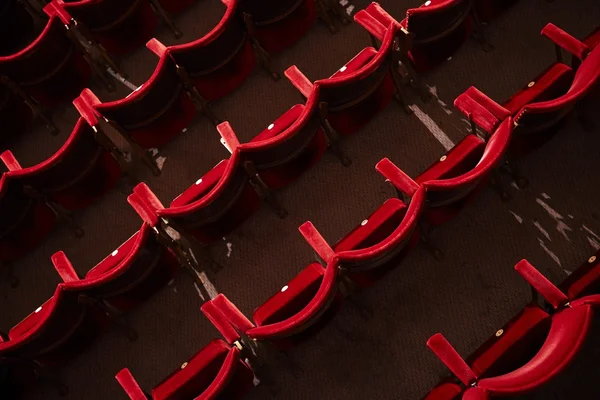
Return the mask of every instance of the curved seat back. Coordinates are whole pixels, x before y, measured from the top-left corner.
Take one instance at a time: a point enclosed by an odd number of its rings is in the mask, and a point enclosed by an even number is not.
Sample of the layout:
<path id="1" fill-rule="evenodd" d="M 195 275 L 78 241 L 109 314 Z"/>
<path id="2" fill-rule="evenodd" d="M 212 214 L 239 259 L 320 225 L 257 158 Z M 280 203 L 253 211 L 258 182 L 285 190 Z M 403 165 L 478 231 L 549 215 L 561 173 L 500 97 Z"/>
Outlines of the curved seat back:
<path id="1" fill-rule="evenodd" d="M 471 11 L 473 0 L 441 0 L 427 6 L 424 5 L 420 7 L 407 10 L 406 28 L 410 33 L 415 35 L 414 43 L 425 43 L 442 38 L 450 34 L 467 19 Z"/>

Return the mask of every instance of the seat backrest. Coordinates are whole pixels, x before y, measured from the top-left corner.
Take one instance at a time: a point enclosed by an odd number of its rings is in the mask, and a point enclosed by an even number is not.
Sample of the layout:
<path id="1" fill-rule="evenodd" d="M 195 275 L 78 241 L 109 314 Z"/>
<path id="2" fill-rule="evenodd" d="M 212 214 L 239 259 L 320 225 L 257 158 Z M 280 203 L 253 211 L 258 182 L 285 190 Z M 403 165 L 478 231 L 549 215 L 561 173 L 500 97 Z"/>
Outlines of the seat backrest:
<path id="1" fill-rule="evenodd" d="M 184 68 L 191 77 L 196 77 L 208 74 L 216 70 L 225 64 L 242 49 L 248 38 L 243 21 L 236 12 L 235 6 L 230 6 L 217 26 L 207 34 L 201 38 L 195 41 L 181 45 L 171 46 L 169 48 L 171 55 L 177 64 Z"/>
<path id="2" fill-rule="evenodd" d="M 278 166 L 299 157 L 307 148 L 312 142 L 320 127 L 320 119 L 318 113 L 315 108 L 315 102 L 311 100 L 311 103 L 304 107 L 297 119 L 289 127 L 272 139 L 241 145 L 242 152 L 246 154 L 252 161 L 257 169 L 265 169 Z"/>
<path id="3" fill-rule="evenodd" d="M 496 130 L 488 141 L 483 152 L 480 157 L 476 162 L 476 153 L 469 155 L 469 162 L 473 167 L 452 177 L 446 177 L 432 181 L 422 182 L 422 184 L 427 190 L 428 207 L 438 207 L 454 203 L 464 198 L 470 194 L 481 181 L 491 173 L 492 169 L 498 165 L 509 146 L 514 127 L 512 118 L 507 118 Z M 465 166 L 470 165 L 467 162 Z"/>
<path id="4" fill-rule="evenodd" d="M 117 250 L 118 253 L 113 252 L 109 257 L 117 256 L 121 258 L 117 264 L 112 268 L 94 277 L 86 277 L 86 280 L 80 281 L 85 287 L 86 293 L 94 297 L 102 299 L 109 299 L 116 296 L 124 294 L 136 288 L 138 284 L 149 276 L 160 264 L 163 259 L 164 252 L 168 251 L 158 241 L 157 237 L 149 226 L 144 224 L 138 233 L 130 239 L 133 242 L 127 253 L 123 254 Z M 121 251 L 125 252 L 126 248 Z"/>
<path id="5" fill-rule="evenodd" d="M 453 32 L 468 16 L 471 10 L 473 0 L 446 0 L 434 5 L 424 5 L 418 8 L 411 9 L 407 10 L 407 23 L 406 28 L 410 33 L 415 35 L 414 42 L 419 43 L 431 41 L 445 36 Z"/>
<path id="6" fill-rule="evenodd" d="M 252 18 L 254 24 L 258 26 L 262 25 L 266 25 L 272 22 L 276 22 L 283 18 L 301 6 L 301 5 L 308 0 L 240 0 L 239 5 L 240 11 L 249 14 Z"/>
<path id="7" fill-rule="evenodd" d="M 236 160 L 233 166 L 226 169 L 215 189 L 211 190 L 208 194 L 199 200 L 185 206 L 167 209 L 161 214 L 167 217 L 172 217 L 175 222 L 184 228 L 191 229 L 196 229 L 215 222 L 228 213 L 250 184 L 248 176 L 242 166 Z"/>
<path id="8" fill-rule="evenodd" d="M 130 130 L 141 128 L 150 125 L 171 108 L 178 105 L 175 101 L 185 90 L 177 71 L 176 65 L 170 57 L 162 57 L 159 62 L 152 76 L 141 86 L 127 97 L 113 102 L 96 104 L 93 107 L 108 119 L 116 122 L 125 129 Z"/>
<path id="9" fill-rule="evenodd" d="M 24 185 L 30 186 L 44 193 L 52 193 L 63 189 L 78 181 L 96 164 L 100 155 L 104 152 L 104 148 L 95 140 L 92 127 L 87 124 L 83 118 L 79 118 L 71 134 L 63 146 L 52 156 L 41 163 L 23 170 L 24 174 L 19 178 Z"/>
<path id="10" fill-rule="evenodd" d="M 65 291 L 60 283 L 55 291 L 53 298 L 28 316 L 12 329 L 10 333 L 11 340 L 0 344 L 0 355 L 30 359 L 34 359 L 50 352 L 59 351 L 61 347 L 69 345 L 68 340 L 76 334 L 81 326 L 87 313 L 87 306 L 83 303 L 78 301 L 78 293 L 74 291 Z M 41 316 L 35 315 L 43 312 Z"/>
<path id="11" fill-rule="evenodd" d="M 58 0 L 58 4 L 66 10 L 72 17 L 86 25 L 86 27 L 92 31 L 100 30 L 108 28 L 123 19 L 129 14 L 135 11 L 144 0 Z"/>
<path id="12" fill-rule="evenodd" d="M 21 39 L 27 37 L 33 32 L 34 26 L 34 21 L 32 17 L 18 0 L 4 0 L 0 5 L 0 56 L 8 55 L 18 50 Z"/>
<path id="13" fill-rule="evenodd" d="M 58 18 L 54 17 L 50 17 L 45 27 L 38 37 L 31 43 L 23 49 L 11 55 L 0 57 L 0 74 L 5 75 L 21 85 L 26 86 L 34 85 L 46 79 L 54 74 L 71 54 L 75 51 L 74 44 L 67 38 L 64 27 Z"/>
<path id="14" fill-rule="evenodd" d="M 338 111 L 356 104 L 360 100 L 365 98 L 376 90 L 382 83 L 386 75 L 388 74 L 390 59 L 388 50 L 382 47 L 372 59 L 365 66 L 354 72 L 337 78 L 331 78 L 317 81 L 315 84 L 320 85 L 320 100 L 327 102 L 331 111 Z"/>

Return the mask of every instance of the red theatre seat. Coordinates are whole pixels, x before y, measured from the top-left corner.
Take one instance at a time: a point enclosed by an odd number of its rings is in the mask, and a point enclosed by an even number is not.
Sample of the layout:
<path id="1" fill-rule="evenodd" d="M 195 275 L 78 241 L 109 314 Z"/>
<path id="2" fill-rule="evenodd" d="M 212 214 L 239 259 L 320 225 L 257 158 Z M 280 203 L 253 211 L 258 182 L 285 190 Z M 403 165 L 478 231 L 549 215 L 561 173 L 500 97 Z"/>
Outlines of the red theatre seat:
<path id="1" fill-rule="evenodd" d="M 67 101 L 71 101 L 86 84 L 91 76 L 92 71 L 90 66 L 86 61 L 78 46 L 67 35 L 67 31 L 57 15 L 56 7 L 52 4 L 48 4 L 44 9 L 49 18 L 46 25 L 38 37 L 25 47 L 10 55 L 0 56 L 0 74 L 5 75 L 23 89 L 26 94 L 34 99 L 44 107 L 50 108 Z"/>
<path id="2" fill-rule="evenodd" d="M 129 144 L 134 149 L 134 153 L 153 169 L 154 174 L 159 175 L 160 171 L 153 156 L 146 149 L 162 147 L 188 126 L 196 114 L 196 106 L 181 80 L 174 62 L 168 57 L 161 57 L 153 74 L 147 81 L 125 98 L 110 102 L 103 103 L 89 89 L 85 89 L 80 96 L 94 112 L 96 116 L 104 118 Z"/>
<path id="3" fill-rule="evenodd" d="M 532 358 L 543 343 L 549 328 L 551 319 L 549 314 L 536 305 L 530 304 L 504 325 L 489 339 L 466 359 L 469 368 L 480 377 L 497 376 L 515 370 Z M 441 382 L 426 395 L 422 400 L 454 400 L 459 399 L 466 388 L 459 384 L 448 379 Z"/>
<path id="4" fill-rule="evenodd" d="M 294 44 L 305 35 L 314 23 L 317 16 L 317 6 L 315 0 L 239 0 L 240 12 L 247 15 L 245 19 L 250 33 L 268 53 L 280 52 Z"/>
<path id="5" fill-rule="evenodd" d="M 147 46 L 160 57 L 164 55 L 171 57 L 178 66 L 184 70 L 199 93 L 207 101 L 216 100 L 230 93 L 244 83 L 254 69 L 256 62 L 256 57 L 250 40 L 245 28 L 244 23 L 238 12 L 238 0 L 230 0 L 225 13 L 219 23 L 209 33 L 194 41 L 180 45 L 166 46 L 156 39 L 152 39 Z"/>
<path id="6" fill-rule="evenodd" d="M 158 23 L 158 18 L 154 13 L 148 0 L 81 0 L 77 1 L 61 0 L 53 0 L 60 17 L 63 23 L 81 31 L 90 39 L 98 43 L 109 53 L 117 55 L 125 54 L 141 46 L 150 39 Z"/>
<path id="7" fill-rule="evenodd" d="M 387 28 L 391 24 L 399 27 L 398 33 L 400 50 L 402 54 L 403 62 L 413 65 L 416 70 L 423 71 L 430 69 L 445 60 L 455 52 L 469 36 L 472 30 L 472 19 L 470 14 L 472 10 L 472 0 L 431 0 L 416 8 L 407 10 L 405 18 L 399 23 L 376 2 L 371 3 L 364 11 Z"/>
<path id="8" fill-rule="evenodd" d="M 407 186 L 402 189 L 404 194 L 410 198 L 408 205 L 399 199 L 393 198 L 386 201 L 356 228 L 342 238 L 330 249 L 339 259 L 339 266 L 342 275 L 361 287 L 369 286 L 391 269 L 397 266 L 408 252 L 414 247 L 418 238 L 416 233 L 417 222 L 424 206 L 424 190 L 417 185 Z M 315 251 L 319 251 L 319 246 L 327 243 L 320 244 L 313 239 L 321 236 L 312 225 L 305 225 L 303 229 L 303 233 Z M 388 177 L 388 169 L 384 166 L 385 160 L 380 162 L 377 166 L 384 176 Z"/>
<path id="9" fill-rule="evenodd" d="M 142 183 L 134 187 L 134 192 L 145 205 L 145 209 L 139 209 L 130 202 L 146 222 L 153 226 L 159 226 L 165 220 L 181 233 L 187 233 L 194 236 L 203 243 L 209 243 L 220 239 L 234 229 L 251 215 L 260 205 L 260 199 L 251 184 L 246 172 L 239 162 L 239 156 L 236 152 L 229 160 L 223 160 L 193 185 L 172 201 L 171 205 L 165 208 L 146 184 Z"/>
<path id="10" fill-rule="evenodd" d="M 541 294 L 554 310 L 549 319 L 549 326 L 543 342 L 535 354 L 523 364 L 519 365 L 512 361 L 512 370 L 493 370 L 493 359 L 504 354 L 503 347 L 489 341 L 483 350 L 476 353 L 469 362 L 464 361 L 440 333 L 430 338 L 427 344 L 452 372 L 467 388 L 462 398 L 472 400 L 489 398 L 493 396 L 517 396 L 536 390 L 550 381 L 565 369 L 577 355 L 590 330 L 595 308 L 600 305 L 600 295 L 592 295 L 572 300 L 525 260 L 521 260 L 514 269 L 521 274 L 535 290 Z M 543 322 L 546 312 L 537 311 L 537 315 L 529 320 Z M 531 312 L 534 308 L 538 308 L 537 303 L 529 306 Z M 504 330 L 498 331 L 497 336 L 504 336 Z"/>
<path id="11" fill-rule="evenodd" d="M 503 157 L 509 146 L 512 133 L 514 127 L 512 118 L 507 118 L 493 133 L 487 141 L 472 133 L 468 135 L 457 144 L 445 155 L 414 180 L 425 188 L 427 199 L 425 217 L 430 225 L 434 226 L 444 223 L 460 210 L 477 192 L 479 187 L 499 164 L 503 161 Z"/>
<path id="12" fill-rule="evenodd" d="M 514 117 L 515 129 L 511 152 L 518 154 L 522 154 L 533 149 L 549 139 L 564 118 L 586 95 L 597 83 L 600 75 L 600 48 L 591 49 L 585 44 L 572 37 L 552 24 L 548 24 L 542 31 L 543 35 L 555 42 L 557 46 L 565 48 L 581 61 L 580 65 L 574 73 L 572 68 L 561 62 L 562 56 L 552 65 L 502 105 L 496 103 L 472 86 L 455 100 L 455 106 L 468 115 L 474 113 L 476 123 L 483 129 L 488 132 L 509 115 Z M 476 114 L 471 111 L 474 105 L 487 110 Z"/>
<path id="13" fill-rule="evenodd" d="M 87 272 L 84 278 L 80 278 L 64 252 L 57 252 L 52 257 L 52 262 L 68 289 L 78 291 L 92 299 L 107 303 L 122 311 L 126 311 L 141 303 L 172 279 L 179 266 L 176 256 L 167 248 L 161 244 L 151 227 L 144 223 L 140 229 L 108 256 Z"/>
<path id="14" fill-rule="evenodd" d="M 48 159 L 34 166 L 22 168 L 11 152 L 7 150 L 1 154 L 0 158 L 13 174 L 13 178 L 19 181 L 22 186 L 32 189 L 50 201 L 70 210 L 83 209 L 99 198 L 114 186 L 121 176 L 121 171 L 118 161 L 96 141 L 92 127 L 80 116 L 71 134 L 59 150 Z"/>
<path id="15" fill-rule="evenodd" d="M 151 390 L 151 396 L 144 393 L 127 368 L 122 370 L 115 376 L 118 381 L 131 400 L 173 400 L 186 399 L 203 400 L 222 399 L 241 400 L 253 385 L 254 373 L 241 357 L 239 348 L 226 343 L 220 339 L 215 339 L 203 348 L 174 372 Z"/>
<path id="16" fill-rule="evenodd" d="M 307 100 L 312 96 L 316 96 L 319 103 L 319 111 L 321 120 L 332 149 L 341 159 L 345 166 L 351 162 L 343 155 L 337 146 L 339 135 L 345 136 L 355 132 L 371 120 L 379 111 L 387 106 L 394 95 L 396 88 L 395 83 L 398 77 L 393 76 L 395 69 L 391 67 L 394 62 L 394 42 L 396 27 L 392 26 L 387 30 L 379 26 L 369 30 L 374 30 L 382 37 L 382 43 L 378 51 L 372 47 L 365 48 L 329 78 L 317 80 L 313 84 L 295 65 L 285 70 L 285 75 Z"/>
<path id="17" fill-rule="evenodd" d="M 288 110 L 248 143 L 240 144 L 231 126 L 226 122 L 217 127 L 224 141 L 226 147 L 232 151 L 239 151 L 242 164 L 256 170 L 258 176 L 254 177 L 255 183 L 264 190 L 280 188 L 294 181 L 304 172 L 320 160 L 327 146 L 327 142 L 320 121 L 316 105 L 315 96 L 311 96 L 306 105 L 298 104 Z"/>

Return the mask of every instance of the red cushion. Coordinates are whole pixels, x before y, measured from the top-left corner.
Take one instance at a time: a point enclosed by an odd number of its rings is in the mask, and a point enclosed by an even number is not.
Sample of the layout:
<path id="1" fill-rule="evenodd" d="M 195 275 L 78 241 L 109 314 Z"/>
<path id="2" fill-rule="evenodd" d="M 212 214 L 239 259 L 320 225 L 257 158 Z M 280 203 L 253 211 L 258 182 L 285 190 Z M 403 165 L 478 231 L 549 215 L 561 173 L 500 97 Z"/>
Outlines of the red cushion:
<path id="1" fill-rule="evenodd" d="M 346 76 L 353 72 L 356 72 L 367 64 L 377 55 L 377 51 L 372 47 L 367 47 L 360 52 L 341 68 L 333 74 L 330 78 L 337 78 Z"/>
<path id="2" fill-rule="evenodd" d="M 277 293 L 270 298 L 255 310 L 253 314 L 253 319 L 257 326 L 270 324 L 284 320 L 294 315 L 304 308 L 308 302 L 312 299 L 318 290 L 325 271 L 321 264 L 316 262 L 310 264 L 295 277 Z"/>
<path id="3" fill-rule="evenodd" d="M 49 311 L 54 300 L 54 296 L 48 300 L 44 303 L 37 309 L 22 320 L 11 329 L 8 334 L 10 340 L 15 340 L 15 339 L 24 335 L 33 329 L 42 321 Z"/>
<path id="4" fill-rule="evenodd" d="M 593 294 L 600 294 L 600 250 L 594 256 L 590 257 L 587 261 L 571 274 L 558 286 L 560 290 L 568 295 L 569 300 L 573 300 L 585 296 Z"/>
<path id="5" fill-rule="evenodd" d="M 305 106 L 298 104 L 291 108 L 274 121 L 271 125 L 265 129 L 259 134 L 252 139 L 251 142 L 261 141 L 272 138 L 278 135 L 283 132 L 293 124 L 303 112 Z"/>
<path id="6" fill-rule="evenodd" d="M 598 27 L 584 39 L 583 38 L 583 43 L 587 45 L 590 49 L 592 49 L 600 44 L 600 27 Z"/>
<path id="7" fill-rule="evenodd" d="M 415 181 L 420 184 L 428 181 L 451 178 L 455 177 L 470 170 L 479 160 L 484 151 L 485 146 L 485 142 L 476 135 L 469 134 L 449 151 L 446 155 L 444 161 L 439 160 L 418 176 Z"/>
<path id="8" fill-rule="evenodd" d="M 361 224 L 340 240 L 333 247 L 336 252 L 348 251 L 371 246 L 378 243 L 389 236 L 389 234 L 398 226 L 398 221 L 395 221 L 391 227 L 389 223 L 393 217 L 406 210 L 406 205 L 399 199 L 393 198 L 387 200 L 365 220 Z"/>
<path id="9" fill-rule="evenodd" d="M 534 85 L 531 87 L 526 86 L 520 90 L 502 105 L 514 116 L 524 106 L 535 101 L 542 101 L 548 99 L 544 97 L 558 82 L 568 78 L 572 79 L 573 73 L 572 69 L 567 65 L 560 63 L 555 63 L 533 80 Z"/>
<path id="10" fill-rule="evenodd" d="M 522 311 L 502 327 L 502 333 L 492 337 L 470 356 L 466 361 L 475 373 L 480 377 L 500 374 L 517 368 L 527 361 L 527 352 L 536 351 L 538 346 L 532 345 L 539 341 L 540 346 L 545 337 L 550 321 L 550 316 L 543 310 L 537 306 L 527 305 Z"/>
<path id="11" fill-rule="evenodd" d="M 96 278 L 102 276 L 114 268 L 118 266 L 121 261 L 130 253 L 131 249 L 135 244 L 135 242 L 140 232 L 138 231 L 122 244 L 113 252 L 94 267 L 86 274 L 86 278 Z"/>
<path id="12" fill-rule="evenodd" d="M 212 341 L 195 355 L 185 364 L 185 368 L 178 369 L 154 388 L 152 390 L 152 398 L 155 400 L 169 400 L 192 399 L 202 393 L 213 381 L 220 369 L 230 348 L 226 343 L 219 339 Z"/>
<path id="13" fill-rule="evenodd" d="M 170 205 L 172 207 L 178 207 L 190 204 L 199 199 L 208 193 L 214 188 L 221 178 L 228 164 L 228 160 L 222 160 L 211 170 L 199 179 L 197 180 L 195 184 L 191 186 L 172 201 Z"/>

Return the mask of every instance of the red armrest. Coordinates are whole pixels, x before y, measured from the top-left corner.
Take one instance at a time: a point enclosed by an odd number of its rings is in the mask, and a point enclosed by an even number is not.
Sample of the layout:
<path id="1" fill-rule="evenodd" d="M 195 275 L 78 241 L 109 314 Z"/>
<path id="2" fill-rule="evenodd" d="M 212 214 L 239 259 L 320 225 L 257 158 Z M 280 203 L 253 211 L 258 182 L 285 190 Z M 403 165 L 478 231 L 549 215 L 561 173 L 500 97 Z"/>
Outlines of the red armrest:
<path id="1" fill-rule="evenodd" d="M 152 38 L 146 43 L 146 47 L 155 54 L 159 57 L 160 57 L 164 56 L 167 52 L 168 51 L 168 47 L 166 46 L 156 38 Z"/>
<path id="2" fill-rule="evenodd" d="M 484 130 L 491 134 L 501 122 L 512 114 L 507 109 L 497 103 L 473 86 L 472 86 L 454 100 L 454 106 Z"/>
<path id="3" fill-rule="evenodd" d="M 304 97 L 308 98 L 313 88 L 313 83 L 297 68 L 298 67 L 294 65 L 285 70 L 284 74 L 293 85 L 301 92 Z"/>
<path id="4" fill-rule="evenodd" d="M 335 252 L 327 242 L 310 221 L 307 221 L 299 227 L 299 230 L 305 239 L 322 260 L 328 265 L 335 257 Z"/>
<path id="5" fill-rule="evenodd" d="M 564 305 L 569 301 L 566 295 L 563 293 L 533 266 L 527 260 L 523 259 L 515 266 L 515 270 L 533 287 L 555 308 L 558 308 Z"/>
<path id="6" fill-rule="evenodd" d="M 392 183 L 398 190 L 407 195 L 412 197 L 419 187 L 419 184 L 417 183 L 387 158 L 384 158 L 376 164 L 376 170 Z"/>
<path id="7" fill-rule="evenodd" d="M 128 369 L 124 367 L 115 377 L 116 379 L 127 394 L 131 400 L 148 400 L 148 399 Z"/>
<path id="8" fill-rule="evenodd" d="M 365 10 L 362 10 L 354 15 L 354 20 L 371 34 L 379 40 L 382 41 L 388 29 L 374 17 Z"/>
<path id="9" fill-rule="evenodd" d="M 145 223 L 152 227 L 158 225 L 159 218 L 155 211 L 146 204 L 138 195 L 134 193 L 128 196 L 127 199 L 128 203 L 133 207 L 136 212 Z"/>
<path id="10" fill-rule="evenodd" d="M 50 17 L 54 16 L 58 17 L 63 24 L 69 25 L 73 19 L 72 17 L 63 6 L 54 1 L 47 4 L 43 9 L 44 13 Z"/>
<path id="11" fill-rule="evenodd" d="M 445 338 L 442 334 L 438 333 L 429 338 L 427 345 L 436 355 L 464 385 L 470 385 L 477 380 L 477 377 L 465 361 Z"/>
<path id="12" fill-rule="evenodd" d="M 16 159 L 13 154 L 10 150 L 7 150 L 0 154 L 0 159 L 5 165 L 9 171 L 17 171 L 22 169 L 22 168 L 19 163 Z"/>
<path id="13" fill-rule="evenodd" d="M 212 300 L 206 302 L 201 306 L 201 310 L 204 314 L 211 322 L 215 328 L 219 331 L 227 343 L 232 344 L 240 339 L 240 335 L 232 325 L 220 311 L 213 302 Z"/>
<path id="14" fill-rule="evenodd" d="M 590 51 L 589 47 L 585 44 L 552 23 L 549 23 L 542 29 L 541 34 L 549 39 L 563 49 L 574 55 L 582 61 Z"/>
<path id="15" fill-rule="evenodd" d="M 231 325 L 234 328 L 239 332 L 244 333 L 255 326 L 224 294 L 218 294 L 212 301 L 212 302 L 216 308 L 222 315 Z"/>
<path id="16" fill-rule="evenodd" d="M 217 129 L 222 138 L 221 142 L 227 149 L 231 154 L 240 145 L 239 140 L 236 135 L 229 122 L 225 121 L 217 126 Z"/>
<path id="17" fill-rule="evenodd" d="M 63 251 L 59 251 L 51 256 L 51 260 L 56 270 L 64 282 L 75 282 L 80 280 L 78 275 L 72 264 Z"/>
<path id="18" fill-rule="evenodd" d="M 96 114 L 90 104 L 85 101 L 82 96 L 76 98 L 73 102 L 73 104 L 79 113 L 82 118 L 92 127 L 96 126 L 99 122 Z"/>

